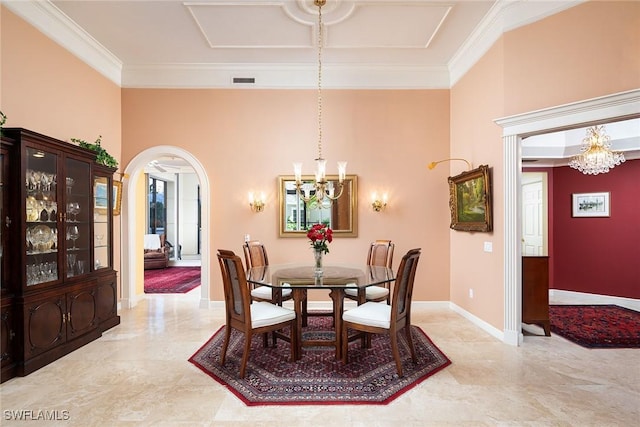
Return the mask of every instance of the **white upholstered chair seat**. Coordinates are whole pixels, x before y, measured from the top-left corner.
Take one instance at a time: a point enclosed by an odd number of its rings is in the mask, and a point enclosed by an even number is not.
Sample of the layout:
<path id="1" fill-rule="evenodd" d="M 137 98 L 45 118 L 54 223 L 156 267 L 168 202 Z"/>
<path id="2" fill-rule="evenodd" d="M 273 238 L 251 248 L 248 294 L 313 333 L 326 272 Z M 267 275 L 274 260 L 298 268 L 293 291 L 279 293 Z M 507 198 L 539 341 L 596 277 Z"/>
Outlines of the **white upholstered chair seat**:
<path id="1" fill-rule="evenodd" d="M 391 310 L 391 306 L 385 303 L 371 302 L 367 302 L 343 313 L 343 320 L 364 325 L 388 329 L 390 328 Z"/>
<path id="2" fill-rule="evenodd" d="M 277 305 L 266 302 L 254 302 L 251 306 L 251 327 L 253 329 L 276 324 L 295 319 L 296 315 L 294 311 Z"/>
<path id="3" fill-rule="evenodd" d="M 376 300 L 385 298 L 389 295 L 389 291 L 386 287 L 378 286 L 370 286 L 365 289 L 366 300 L 376 299 Z M 358 292 L 357 288 L 353 287 L 349 287 L 345 290 L 345 294 L 353 297 L 357 297 Z"/>
<path id="4" fill-rule="evenodd" d="M 273 292 L 273 288 L 266 286 L 260 286 L 251 290 L 251 296 L 254 298 L 264 300 L 272 300 Z M 282 298 L 287 299 L 291 294 L 291 289 L 282 289 Z"/>

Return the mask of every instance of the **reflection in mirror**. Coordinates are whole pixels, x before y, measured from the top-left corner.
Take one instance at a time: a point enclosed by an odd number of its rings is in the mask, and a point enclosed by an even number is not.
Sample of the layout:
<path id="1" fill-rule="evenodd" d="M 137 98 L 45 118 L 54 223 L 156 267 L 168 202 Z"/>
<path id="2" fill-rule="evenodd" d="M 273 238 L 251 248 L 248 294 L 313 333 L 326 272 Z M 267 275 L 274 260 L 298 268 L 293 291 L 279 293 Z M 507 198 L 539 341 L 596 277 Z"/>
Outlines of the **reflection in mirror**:
<path id="1" fill-rule="evenodd" d="M 308 191 L 312 198 L 307 204 L 296 191 L 295 176 L 279 176 L 279 227 L 280 237 L 305 237 L 307 230 L 316 223 L 323 223 L 331 227 L 336 235 L 347 237 L 357 237 L 357 175 L 346 175 L 343 193 L 337 200 L 332 201 L 325 197 L 320 205 L 314 195 L 315 191 L 312 184 L 314 180 L 314 175 L 302 176 L 303 186 L 303 191 Z M 335 189 L 336 193 L 339 193 L 338 175 L 328 175 L 326 178 Z"/>

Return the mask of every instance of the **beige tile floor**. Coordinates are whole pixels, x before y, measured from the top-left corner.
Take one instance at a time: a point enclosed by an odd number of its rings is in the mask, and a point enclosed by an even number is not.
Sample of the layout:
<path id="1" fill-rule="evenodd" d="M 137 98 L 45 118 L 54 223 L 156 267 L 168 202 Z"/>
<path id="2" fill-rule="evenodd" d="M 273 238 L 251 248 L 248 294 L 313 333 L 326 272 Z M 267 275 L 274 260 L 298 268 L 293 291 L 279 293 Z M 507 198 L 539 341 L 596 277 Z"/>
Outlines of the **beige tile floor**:
<path id="1" fill-rule="evenodd" d="M 310 406 L 248 407 L 222 386 L 186 361 L 223 324 L 223 315 L 215 309 L 198 309 L 199 289 L 185 296 L 151 296 L 133 309 L 121 311 L 122 323 L 99 339 L 24 378 L 15 378 L 0 386 L 1 426 L 284 426 L 593 426 L 640 426 L 640 350 L 587 350 L 558 337 L 526 336 L 522 346 L 514 347 L 503 344 L 449 309 L 422 308 L 413 312 L 413 323 L 421 327 L 452 361 L 451 365 L 386 406 Z M 57 411 L 59 416 L 68 414 L 69 419 L 60 421 L 17 421 L 11 419 L 11 412 L 16 410 Z"/>

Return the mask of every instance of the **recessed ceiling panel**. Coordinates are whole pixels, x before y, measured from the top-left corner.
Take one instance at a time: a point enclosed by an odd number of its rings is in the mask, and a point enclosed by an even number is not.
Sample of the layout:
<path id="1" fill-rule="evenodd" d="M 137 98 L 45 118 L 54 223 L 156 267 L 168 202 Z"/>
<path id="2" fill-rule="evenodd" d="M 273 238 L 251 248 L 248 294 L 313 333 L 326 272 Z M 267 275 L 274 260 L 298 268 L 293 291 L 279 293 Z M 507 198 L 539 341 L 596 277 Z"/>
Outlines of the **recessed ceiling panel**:
<path id="1" fill-rule="evenodd" d="M 186 4 L 194 18 L 196 24 L 209 44 L 210 48 L 256 48 L 311 47 L 313 42 L 311 27 L 291 19 L 285 12 L 281 4 L 268 4 L 260 5 L 256 4 L 242 5 L 237 4 L 232 5 L 226 4 Z"/>
<path id="2" fill-rule="evenodd" d="M 405 3 L 395 2 L 384 4 L 358 4 L 349 18 L 334 26 L 329 26 L 327 30 L 327 47 L 352 48 L 426 48 L 435 36 L 451 9 L 449 5 Z"/>

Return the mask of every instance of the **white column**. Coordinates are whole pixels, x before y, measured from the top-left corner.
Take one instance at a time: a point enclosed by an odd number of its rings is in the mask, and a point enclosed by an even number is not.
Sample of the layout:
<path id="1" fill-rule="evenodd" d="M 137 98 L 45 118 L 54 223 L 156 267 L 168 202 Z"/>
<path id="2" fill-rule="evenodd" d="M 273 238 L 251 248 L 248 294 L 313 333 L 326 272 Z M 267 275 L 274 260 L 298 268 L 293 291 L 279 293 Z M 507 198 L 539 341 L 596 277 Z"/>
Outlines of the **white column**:
<path id="1" fill-rule="evenodd" d="M 520 345 L 523 340 L 521 324 L 521 246 L 520 242 L 521 218 L 521 199 L 520 184 L 521 176 L 520 172 L 521 166 L 520 142 L 517 135 L 504 135 L 503 140 L 504 190 L 504 312 L 504 342 L 513 345 Z"/>

